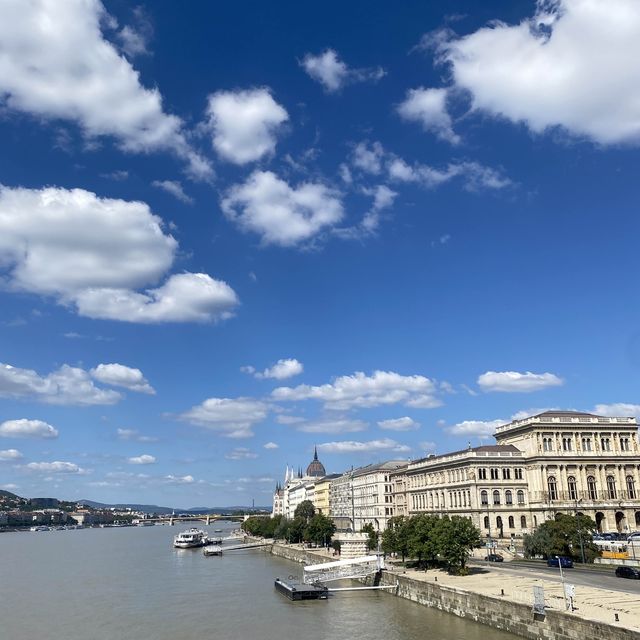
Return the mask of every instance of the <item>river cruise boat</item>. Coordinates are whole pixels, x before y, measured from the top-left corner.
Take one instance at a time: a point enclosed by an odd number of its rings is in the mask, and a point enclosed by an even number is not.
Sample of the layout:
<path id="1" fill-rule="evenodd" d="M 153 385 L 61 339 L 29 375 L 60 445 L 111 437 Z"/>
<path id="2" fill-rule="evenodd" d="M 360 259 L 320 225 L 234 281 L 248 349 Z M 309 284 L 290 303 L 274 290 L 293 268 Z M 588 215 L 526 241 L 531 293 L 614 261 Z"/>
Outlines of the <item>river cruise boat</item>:
<path id="1" fill-rule="evenodd" d="M 205 531 L 195 528 L 191 528 L 174 536 L 173 545 L 177 548 L 193 548 L 206 546 L 209 542 Z"/>

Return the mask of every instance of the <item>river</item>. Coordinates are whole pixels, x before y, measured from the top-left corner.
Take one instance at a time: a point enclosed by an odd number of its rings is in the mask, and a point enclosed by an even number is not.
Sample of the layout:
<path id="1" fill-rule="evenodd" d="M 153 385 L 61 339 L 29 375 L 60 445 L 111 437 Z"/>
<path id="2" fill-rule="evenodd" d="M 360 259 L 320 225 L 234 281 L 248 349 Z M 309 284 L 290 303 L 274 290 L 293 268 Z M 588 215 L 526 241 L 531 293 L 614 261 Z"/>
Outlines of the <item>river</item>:
<path id="1" fill-rule="evenodd" d="M 193 639 L 246 640 L 419 640 L 514 640 L 514 636 L 379 592 L 356 592 L 335 594 L 327 601 L 291 602 L 273 590 L 273 579 L 278 576 L 300 573 L 300 566 L 258 550 L 230 552 L 222 557 L 204 557 L 200 550 L 176 550 L 171 547 L 172 536 L 182 527 L 159 526 L 0 534 L 0 638 L 11 640 L 189 640 Z M 234 529 L 236 524 L 218 523 L 215 528 Z"/>

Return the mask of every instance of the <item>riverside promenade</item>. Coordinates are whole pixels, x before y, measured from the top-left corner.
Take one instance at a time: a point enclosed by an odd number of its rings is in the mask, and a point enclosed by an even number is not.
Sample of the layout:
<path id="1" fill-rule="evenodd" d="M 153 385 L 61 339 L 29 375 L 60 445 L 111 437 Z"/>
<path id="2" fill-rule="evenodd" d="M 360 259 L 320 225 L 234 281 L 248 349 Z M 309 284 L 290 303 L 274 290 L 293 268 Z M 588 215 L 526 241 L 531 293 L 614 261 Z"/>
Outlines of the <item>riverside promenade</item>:
<path id="1" fill-rule="evenodd" d="M 640 598 L 635 594 L 583 586 L 576 588 L 575 610 L 566 612 L 561 583 L 541 577 L 507 575 L 488 566 L 472 567 L 468 576 L 452 576 L 443 571 L 407 569 L 392 561 L 382 573 L 380 584 L 398 584 L 396 595 L 432 607 L 534 640 L 640 640 Z M 335 560 L 332 552 L 322 549 L 306 549 L 301 545 L 276 544 L 271 547 L 271 553 L 302 563 L 313 563 Z M 533 586 L 543 586 L 545 596 L 545 616 L 533 615 Z"/>

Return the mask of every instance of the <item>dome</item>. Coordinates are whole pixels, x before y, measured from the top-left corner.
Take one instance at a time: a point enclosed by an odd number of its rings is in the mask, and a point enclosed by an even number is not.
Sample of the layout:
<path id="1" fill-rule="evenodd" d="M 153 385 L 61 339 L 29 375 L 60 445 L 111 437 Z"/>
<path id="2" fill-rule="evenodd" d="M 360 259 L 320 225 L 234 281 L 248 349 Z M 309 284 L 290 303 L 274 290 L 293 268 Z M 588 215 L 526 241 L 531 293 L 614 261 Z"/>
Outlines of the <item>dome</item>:
<path id="1" fill-rule="evenodd" d="M 326 471 L 322 463 L 318 459 L 317 450 L 314 446 L 314 457 L 312 461 L 308 466 L 306 472 L 306 476 L 311 477 L 323 477 L 326 475 Z"/>

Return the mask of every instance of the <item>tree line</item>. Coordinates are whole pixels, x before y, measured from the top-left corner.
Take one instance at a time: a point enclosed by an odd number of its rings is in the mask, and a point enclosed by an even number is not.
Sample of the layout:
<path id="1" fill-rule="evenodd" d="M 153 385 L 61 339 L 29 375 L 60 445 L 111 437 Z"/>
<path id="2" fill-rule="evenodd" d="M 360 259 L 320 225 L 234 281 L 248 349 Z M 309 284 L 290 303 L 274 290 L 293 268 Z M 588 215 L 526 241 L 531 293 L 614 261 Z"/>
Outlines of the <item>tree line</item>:
<path id="1" fill-rule="evenodd" d="M 563 514 L 557 514 L 555 518 L 544 522 L 531 534 L 525 534 L 523 540 L 525 556 L 529 558 L 541 557 L 548 558 L 559 556 L 570 557 L 578 561 L 591 562 L 600 555 L 599 549 L 593 542 L 593 535 L 597 529 L 595 521 L 591 518 L 582 514 L 573 515 Z"/>

